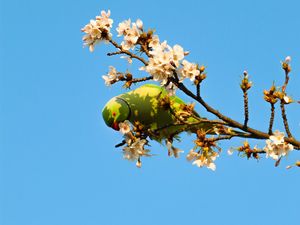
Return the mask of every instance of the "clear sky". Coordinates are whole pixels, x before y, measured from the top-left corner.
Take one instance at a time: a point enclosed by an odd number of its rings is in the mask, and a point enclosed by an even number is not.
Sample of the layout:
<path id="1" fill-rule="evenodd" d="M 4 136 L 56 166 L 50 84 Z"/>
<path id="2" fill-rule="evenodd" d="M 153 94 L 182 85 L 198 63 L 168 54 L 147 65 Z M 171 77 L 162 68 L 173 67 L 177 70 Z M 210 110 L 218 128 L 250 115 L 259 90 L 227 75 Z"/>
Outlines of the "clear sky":
<path id="1" fill-rule="evenodd" d="M 259 162 L 225 154 L 228 147 L 241 145 L 241 140 L 222 144 L 223 152 L 216 162 L 217 170 L 213 172 L 205 168 L 200 169 L 187 162 L 184 156 L 178 159 L 168 158 L 166 150 L 153 142 L 152 150 L 158 155 L 143 161 L 143 169 L 137 169 L 133 163 L 123 160 L 121 152 L 113 147 L 122 139 L 120 134 L 106 127 L 101 117 L 101 109 L 111 97 L 124 92 L 119 85 L 112 88 L 106 88 L 100 76 L 107 72 L 110 64 L 122 69 L 128 68 L 124 60 L 106 57 L 108 46 L 98 46 L 92 55 L 82 44 L 80 29 L 103 10 L 110 9 L 114 20 L 114 35 L 117 24 L 125 19 L 142 19 L 146 27 L 155 28 L 161 39 L 172 45 L 179 44 L 191 52 L 187 59 L 207 66 L 208 77 L 203 86 L 203 95 L 210 104 L 231 117 L 243 121 L 242 96 L 238 84 L 244 69 L 248 70 L 254 86 L 250 93 L 250 126 L 266 130 L 269 108 L 262 98 L 262 89 L 269 88 L 274 80 L 279 86 L 283 81 L 283 74 L 279 63 L 289 54 L 292 58 L 291 82 L 287 90 L 292 97 L 299 99 L 300 69 L 300 30 L 299 1 L 254 0 L 250 1 L 201 1 L 134 1 L 98 0 L 82 1 L 60 0 L 45 1 L 31 0 L 0 0 L 0 48 L 0 225 L 108 225 L 207 224 L 248 225 L 273 224 L 297 224 L 299 220 L 299 169 L 286 170 L 285 167 L 300 158 L 296 151 L 281 162 L 281 166 L 275 169 L 273 160 L 262 158 Z M 300 138 L 299 105 L 294 104 L 287 108 L 291 128 L 296 137 Z M 179 147 L 188 152 L 192 146 L 192 138 L 184 135 Z M 275 127 L 282 130 L 282 124 L 278 118 Z M 198 107 L 200 115 L 209 116 L 202 108 Z M 265 143 L 257 142 L 261 148 Z M 180 94 L 188 102 L 192 101 Z"/>

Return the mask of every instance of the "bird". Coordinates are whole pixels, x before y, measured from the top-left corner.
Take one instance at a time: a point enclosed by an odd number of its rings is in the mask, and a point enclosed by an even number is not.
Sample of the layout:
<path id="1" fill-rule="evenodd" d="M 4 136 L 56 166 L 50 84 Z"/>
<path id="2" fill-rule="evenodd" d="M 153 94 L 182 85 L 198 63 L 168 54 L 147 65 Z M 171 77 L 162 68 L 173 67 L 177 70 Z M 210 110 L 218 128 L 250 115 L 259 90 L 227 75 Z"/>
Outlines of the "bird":
<path id="1" fill-rule="evenodd" d="M 198 129 L 211 134 L 217 133 L 215 128 L 221 126 L 210 122 L 204 118 L 201 118 L 197 112 L 193 109 L 193 105 L 185 103 L 182 99 L 175 95 L 170 95 L 169 93 L 164 87 L 153 84 L 145 84 L 136 89 L 112 98 L 107 102 L 102 111 L 103 119 L 107 126 L 117 131 L 120 129 L 119 124 L 125 121 L 128 121 L 132 124 L 138 124 L 142 126 L 144 131 L 150 138 L 160 142 L 167 139 L 177 138 L 180 133 L 185 131 L 191 133 L 196 133 Z"/>

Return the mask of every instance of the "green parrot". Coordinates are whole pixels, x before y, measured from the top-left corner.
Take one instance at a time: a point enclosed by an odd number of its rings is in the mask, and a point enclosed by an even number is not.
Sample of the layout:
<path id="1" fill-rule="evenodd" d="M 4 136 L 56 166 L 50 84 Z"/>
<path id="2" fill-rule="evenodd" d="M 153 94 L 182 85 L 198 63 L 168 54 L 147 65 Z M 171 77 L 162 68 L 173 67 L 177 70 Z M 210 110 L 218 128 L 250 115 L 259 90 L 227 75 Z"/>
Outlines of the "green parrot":
<path id="1" fill-rule="evenodd" d="M 169 139 L 175 137 L 183 131 L 194 132 L 201 129 L 211 134 L 215 133 L 213 128 L 217 125 L 206 122 L 201 122 L 201 119 L 197 113 L 191 108 L 191 113 L 187 113 L 187 104 L 181 99 L 175 95 L 169 96 L 168 92 L 163 87 L 152 84 L 146 84 L 136 89 L 112 98 L 104 107 L 102 112 L 103 118 L 107 126 L 112 128 L 115 130 L 119 130 L 119 123 L 128 120 L 133 124 L 137 122 L 142 125 L 150 138 L 160 142 L 164 139 Z"/>

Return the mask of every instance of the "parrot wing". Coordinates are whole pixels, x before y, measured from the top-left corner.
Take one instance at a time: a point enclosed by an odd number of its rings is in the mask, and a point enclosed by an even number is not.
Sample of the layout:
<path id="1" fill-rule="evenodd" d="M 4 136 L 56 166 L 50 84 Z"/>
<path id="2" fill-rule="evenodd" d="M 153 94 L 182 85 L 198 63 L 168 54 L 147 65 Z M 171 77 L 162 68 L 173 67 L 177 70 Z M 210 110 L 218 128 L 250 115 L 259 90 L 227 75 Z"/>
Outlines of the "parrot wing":
<path id="1" fill-rule="evenodd" d="M 186 104 L 182 99 L 177 96 L 169 96 L 167 91 L 162 87 L 152 84 L 146 84 L 132 91 L 123 94 L 117 97 L 127 102 L 130 110 L 128 120 L 133 124 L 138 121 L 149 133 L 150 138 L 160 141 L 167 138 L 172 138 L 183 131 L 186 131 L 187 125 L 178 121 L 180 121 L 179 116 L 187 112 L 183 108 Z M 191 115 L 194 115 L 186 119 L 186 122 L 191 123 L 195 123 L 200 121 L 194 118 L 199 116 L 194 110 Z M 199 124 L 196 128 L 202 127 L 206 129 L 210 129 L 213 126 L 210 124 Z"/>

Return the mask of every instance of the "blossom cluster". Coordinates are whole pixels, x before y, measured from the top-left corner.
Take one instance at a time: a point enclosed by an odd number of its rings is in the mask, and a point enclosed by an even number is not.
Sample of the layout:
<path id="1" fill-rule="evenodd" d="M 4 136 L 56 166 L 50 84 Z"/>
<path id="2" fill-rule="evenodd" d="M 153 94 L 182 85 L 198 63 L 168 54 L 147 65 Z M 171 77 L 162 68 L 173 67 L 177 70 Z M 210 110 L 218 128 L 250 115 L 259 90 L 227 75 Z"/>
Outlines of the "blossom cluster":
<path id="1" fill-rule="evenodd" d="M 149 154 L 150 150 L 144 148 L 144 145 L 148 142 L 144 139 L 137 138 L 136 140 L 132 142 L 127 146 L 123 148 L 123 155 L 125 159 L 132 161 L 138 161 L 140 164 L 140 157 L 145 156 L 152 156 Z"/>
<path id="2" fill-rule="evenodd" d="M 204 167 L 204 166 L 214 171 L 216 170 L 216 166 L 214 162 L 219 155 L 219 153 L 212 151 L 207 151 L 200 153 L 201 152 L 196 152 L 193 148 L 188 154 L 186 158 L 187 158 L 188 161 L 193 161 L 193 163 L 192 164 L 197 166 L 200 167 Z"/>
<path id="3" fill-rule="evenodd" d="M 278 99 L 282 101 L 282 103 L 287 104 L 293 103 L 294 101 L 293 99 L 284 92 L 283 91 L 276 88 L 273 84 L 269 90 L 264 90 L 264 100 L 269 103 L 274 104 L 278 101 Z"/>
<path id="4" fill-rule="evenodd" d="M 151 56 L 149 59 L 149 62 L 147 66 L 139 68 L 142 70 L 144 70 L 153 76 L 153 80 L 158 81 L 159 81 L 163 84 L 166 84 L 168 82 L 168 78 L 173 76 L 176 69 L 179 65 L 179 60 L 182 60 L 184 57 L 184 51 L 182 47 L 178 45 L 176 45 L 172 48 L 168 45 L 166 41 L 160 43 L 157 35 L 155 35 L 148 45 L 153 49 L 149 52 Z"/>
<path id="5" fill-rule="evenodd" d="M 118 37 L 123 36 L 123 39 L 120 45 L 111 39 L 112 35 L 111 30 L 113 21 L 110 17 L 110 11 L 101 11 L 101 15 L 90 21 L 82 30 L 85 34 L 83 38 L 84 43 L 92 53 L 96 44 L 102 41 L 108 41 L 119 50 L 116 52 L 108 53 L 109 56 L 122 54 L 121 58 L 127 59 L 129 63 L 132 63 L 132 59 L 138 59 L 145 65 L 139 68 L 152 75 L 141 79 L 134 79 L 135 83 L 152 79 L 161 83 L 170 95 L 174 95 L 179 83 L 187 78 L 197 86 L 197 95 L 198 95 L 200 83 L 206 78 L 205 67 L 188 61 L 184 58 L 190 53 L 185 51 L 181 46 L 177 44 L 172 47 L 155 35 L 153 30 L 144 31 L 143 22 L 139 19 L 132 23 L 131 18 L 120 23 L 116 29 Z M 141 167 L 141 157 L 146 156 L 151 156 L 150 151 L 144 148 L 148 142 L 146 139 L 148 134 L 143 129 L 125 120 L 123 123 L 119 123 L 120 132 L 125 136 L 123 152 L 124 158 L 131 161 L 137 161 L 137 166 Z M 284 141 L 284 133 L 275 131 L 266 142 L 266 146 L 261 150 L 256 147 L 251 148 L 247 141 L 239 148 L 231 148 L 227 153 L 231 155 L 236 150 L 249 158 L 259 158 L 259 154 L 265 152 L 266 156 L 278 161 L 284 156 L 294 149 L 293 145 Z M 215 161 L 221 151 L 215 152 L 212 148 L 218 148 L 214 141 L 209 141 L 205 138 L 206 132 L 202 133 L 197 131 L 198 140 L 196 142 L 197 146 L 190 151 L 187 156 L 187 160 L 192 161 L 193 165 L 200 167 L 206 167 L 212 170 L 216 169 Z M 289 104 L 295 102 L 292 98 L 287 95 L 285 91 L 289 79 L 288 74 L 291 70 L 290 64 L 291 58 L 289 56 L 282 62 L 282 67 L 286 73 L 286 79 L 284 85 L 278 89 L 273 84 L 270 90 L 264 90 L 264 99 L 273 105 L 279 100 L 281 104 Z M 111 65 L 108 74 L 102 76 L 107 86 L 119 81 L 126 81 L 124 87 L 129 87 L 133 82 L 132 73 L 123 74 L 119 72 Z M 166 144 L 169 156 L 179 157 L 181 150 L 173 146 L 171 141 L 166 138 Z M 195 114 L 192 105 L 177 116 L 179 121 L 183 121 Z M 244 77 L 241 84 L 241 89 L 246 92 L 253 85 L 248 79 L 248 73 L 244 70 Z M 214 127 L 213 130 L 218 135 L 235 135 L 230 128 Z M 140 48 L 136 50 L 146 55 L 139 56 L 133 52 L 138 45 Z M 300 166 L 298 162 L 295 166 Z M 149 57 L 146 59 L 142 56 Z"/>
<path id="6" fill-rule="evenodd" d="M 153 36 L 149 43 L 149 48 L 151 48 L 149 62 L 147 66 L 139 68 L 142 70 L 144 70 L 153 76 L 153 80 L 160 81 L 162 85 L 169 83 L 169 78 L 174 77 L 175 73 L 181 81 L 186 78 L 188 78 L 192 81 L 194 81 L 196 76 L 200 74 L 200 71 L 197 64 L 191 63 L 183 58 L 188 54 L 181 46 L 177 44 L 172 47 L 168 45 L 166 41 L 160 42 L 158 35 L 153 35 Z"/>
<path id="7" fill-rule="evenodd" d="M 90 24 L 89 22 L 81 31 L 87 34 L 83 36 L 84 45 L 89 46 L 89 49 L 92 53 L 94 50 L 94 46 L 99 42 L 104 40 L 108 40 L 112 35 L 110 32 L 111 26 L 112 28 L 113 21 L 110 17 L 110 10 L 107 11 L 109 12 L 101 11 L 101 16 L 96 16 L 96 20 L 90 20 Z"/>
<path id="8" fill-rule="evenodd" d="M 152 75 L 154 81 L 159 81 L 163 85 L 167 87 L 165 88 L 173 94 L 177 88 L 171 83 L 169 78 L 177 77 L 181 81 L 187 78 L 193 81 L 201 72 L 199 66 L 184 59 L 185 56 L 189 54 L 178 44 L 172 47 L 165 41 L 161 42 L 158 36 L 153 34 L 153 31 L 144 32 L 143 23 L 139 18 L 134 22 L 129 19 L 120 23 L 116 29 L 118 33 L 118 36 L 123 36 L 123 40 L 121 44 L 121 51 L 125 51 L 134 50 L 137 44 L 143 46 L 142 51 L 146 52 L 149 59 L 146 66 L 139 68 L 145 71 Z M 101 16 L 97 16 L 95 20 L 90 20 L 90 23 L 85 26 L 82 31 L 87 34 L 83 37 L 84 45 L 89 46 L 90 51 L 94 51 L 95 44 L 99 43 L 101 41 L 107 41 L 112 37 L 111 30 L 113 21 L 110 17 L 110 12 L 108 9 L 108 12 L 102 11 Z M 110 85 L 113 78 L 113 76 L 104 77 L 106 85 Z"/>
<path id="9" fill-rule="evenodd" d="M 134 49 L 140 36 L 143 31 L 143 23 L 139 18 L 135 23 L 131 23 L 131 20 L 129 19 L 119 23 L 119 24 L 117 28 L 118 36 L 124 36 L 124 40 L 121 44 L 122 48 L 125 50 L 127 50 Z"/>
<path id="10" fill-rule="evenodd" d="M 265 151 L 267 155 L 265 156 L 273 158 L 275 160 L 279 160 L 282 156 L 286 156 L 288 153 L 294 149 L 293 145 L 289 144 L 284 141 L 284 133 L 277 130 L 274 133 L 274 135 L 271 135 L 267 141 L 266 139 L 266 145 L 264 148 Z"/>
<path id="11" fill-rule="evenodd" d="M 147 157 L 151 156 L 150 151 L 150 150 L 144 148 L 144 147 L 147 143 L 147 139 L 138 138 L 134 137 L 134 136 L 131 129 L 131 124 L 130 122 L 126 120 L 126 121 L 119 123 L 120 132 L 124 135 L 127 144 L 128 145 L 123 148 L 123 155 L 124 159 L 126 159 L 130 161 L 136 161 L 136 165 L 137 167 L 141 167 L 141 157 Z"/>

